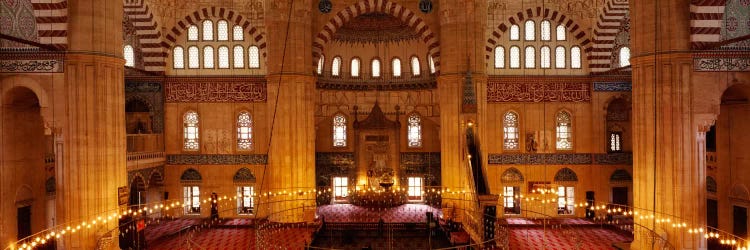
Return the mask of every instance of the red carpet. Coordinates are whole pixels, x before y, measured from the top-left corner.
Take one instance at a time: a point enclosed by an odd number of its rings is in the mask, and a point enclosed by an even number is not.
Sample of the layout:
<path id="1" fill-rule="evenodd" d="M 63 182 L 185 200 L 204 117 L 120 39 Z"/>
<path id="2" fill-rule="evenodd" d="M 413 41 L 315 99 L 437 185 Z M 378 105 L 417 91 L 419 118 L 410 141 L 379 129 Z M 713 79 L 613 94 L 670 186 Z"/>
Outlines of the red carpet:
<path id="1" fill-rule="evenodd" d="M 378 222 L 381 217 L 385 223 L 412 222 L 426 222 L 426 212 L 432 212 L 434 216 L 438 217 L 442 214 L 441 210 L 427 205 L 413 204 L 407 204 L 391 208 L 368 208 L 347 204 L 338 204 L 334 205 L 327 205 L 318 207 L 317 214 L 319 219 L 325 218 L 325 222 Z"/>
<path id="2" fill-rule="evenodd" d="M 536 249 L 559 250 L 567 249 L 608 250 L 613 249 L 611 244 L 619 242 L 628 242 L 634 240 L 607 229 L 591 228 L 577 228 L 564 230 L 560 229 L 550 230 L 544 231 L 543 229 L 535 228 L 523 229 L 525 228 L 511 228 L 509 243 L 510 249 Z"/>

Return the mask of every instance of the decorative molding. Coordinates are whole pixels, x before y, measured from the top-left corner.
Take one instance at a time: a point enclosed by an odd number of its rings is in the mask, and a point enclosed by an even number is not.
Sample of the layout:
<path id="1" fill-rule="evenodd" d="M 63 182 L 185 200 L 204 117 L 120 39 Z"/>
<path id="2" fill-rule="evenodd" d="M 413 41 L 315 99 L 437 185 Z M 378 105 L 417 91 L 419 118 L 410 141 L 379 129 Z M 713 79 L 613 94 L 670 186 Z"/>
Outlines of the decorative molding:
<path id="1" fill-rule="evenodd" d="M 736 58 L 705 57 L 697 57 L 692 60 L 694 60 L 694 71 L 701 72 L 746 72 L 750 71 L 750 57 Z"/>
<path id="2" fill-rule="evenodd" d="M 630 82 L 595 82 L 593 83 L 594 87 L 593 91 L 596 92 L 631 92 L 632 90 L 632 83 Z"/>
<path id="3" fill-rule="evenodd" d="M 267 98 L 266 79 L 259 77 L 231 78 L 167 78 L 165 85 L 165 102 L 170 103 L 221 102 L 265 102 Z"/>
<path id="4" fill-rule="evenodd" d="M 493 165 L 542 165 L 546 164 L 553 165 L 632 165 L 632 153 L 626 153 L 595 154 L 585 153 L 569 153 L 547 154 L 488 154 L 488 164 Z"/>
<path id="5" fill-rule="evenodd" d="M 0 60 L 0 73 L 58 73 L 63 72 L 63 60 L 49 59 L 46 60 L 40 59 L 36 60 Z"/>
<path id="6" fill-rule="evenodd" d="M 584 78 L 566 79 L 558 79 L 548 78 L 528 80 L 521 80 L 522 78 L 515 79 L 515 77 L 506 79 L 495 79 L 489 82 L 487 88 L 487 99 L 489 103 L 498 102 L 591 102 L 591 92 L 590 81 Z"/>
<path id="7" fill-rule="evenodd" d="M 238 155 L 232 155 L 198 154 L 180 154 L 178 155 L 167 155 L 167 164 L 172 165 L 236 165 L 240 164 L 261 165 L 268 164 L 268 156 L 264 154 Z"/>
<path id="8" fill-rule="evenodd" d="M 355 162 L 354 161 L 354 154 L 350 152 L 316 152 L 316 165 L 341 166 L 354 166 Z"/>

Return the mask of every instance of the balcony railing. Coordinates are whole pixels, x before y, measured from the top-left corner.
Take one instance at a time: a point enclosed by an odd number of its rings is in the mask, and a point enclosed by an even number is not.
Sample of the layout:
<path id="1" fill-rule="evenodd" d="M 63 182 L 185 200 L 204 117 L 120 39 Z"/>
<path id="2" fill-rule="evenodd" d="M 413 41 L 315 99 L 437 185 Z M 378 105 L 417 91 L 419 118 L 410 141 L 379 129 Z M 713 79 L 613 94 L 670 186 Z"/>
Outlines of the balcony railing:
<path id="1" fill-rule="evenodd" d="M 381 75 L 374 78 L 370 72 L 360 72 L 359 76 L 352 76 L 350 72 L 346 72 L 342 71 L 335 75 L 329 71 L 318 74 L 317 87 L 321 89 L 352 90 L 397 90 L 420 89 L 432 89 L 437 87 L 436 76 L 429 71 L 421 71 L 418 76 L 411 73 L 413 72 L 402 72 L 401 76 L 394 76 L 389 72 L 381 72 Z"/>
<path id="2" fill-rule="evenodd" d="M 164 151 L 164 145 L 163 134 L 127 134 L 127 152 L 157 152 Z"/>

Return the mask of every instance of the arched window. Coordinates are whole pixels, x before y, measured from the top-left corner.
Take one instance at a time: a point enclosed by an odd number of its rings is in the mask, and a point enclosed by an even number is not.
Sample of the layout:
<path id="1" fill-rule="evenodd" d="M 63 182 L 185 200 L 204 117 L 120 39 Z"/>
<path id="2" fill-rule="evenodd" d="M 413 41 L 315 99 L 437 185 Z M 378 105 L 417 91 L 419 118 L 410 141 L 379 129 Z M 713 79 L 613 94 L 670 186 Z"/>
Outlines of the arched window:
<path id="1" fill-rule="evenodd" d="M 250 46 L 248 49 L 248 53 L 249 67 L 255 69 L 260 68 L 260 57 L 259 48 L 256 46 Z"/>
<path id="2" fill-rule="evenodd" d="M 381 73 L 381 69 L 380 60 L 376 58 L 377 59 L 373 59 L 371 63 L 371 73 L 373 78 L 377 78 L 380 77 Z"/>
<path id="3" fill-rule="evenodd" d="M 565 41 L 566 39 L 566 28 L 561 24 L 562 25 L 558 25 L 556 29 L 556 39 L 559 41 Z"/>
<path id="4" fill-rule="evenodd" d="M 551 23 L 547 20 L 543 20 L 541 23 L 541 34 L 540 34 L 542 42 L 543 41 L 550 41 L 551 39 Z"/>
<path id="5" fill-rule="evenodd" d="M 510 111 L 505 114 L 503 122 L 504 134 L 504 142 L 503 146 L 505 150 L 519 150 L 519 129 L 518 114 L 512 111 Z"/>
<path id="6" fill-rule="evenodd" d="M 561 69 L 566 67 L 566 49 L 562 46 L 558 46 L 556 49 L 555 61 L 556 67 L 556 68 Z"/>
<path id="7" fill-rule="evenodd" d="M 213 22 L 210 20 L 204 20 L 203 23 L 203 40 L 205 41 L 209 41 L 213 40 Z"/>
<path id="8" fill-rule="evenodd" d="M 630 65 L 630 49 L 627 47 L 621 47 L 619 53 L 619 59 L 620 67 L 625 67 Z"/>
<path id="9" fill-rule="evenodd" d="M 550 47 L 546 46 L 542 46 L 540 50 L 540 60 L 541 68 L 545 68 L 546 69 L 551 67 L 551 57 L 550 52 L 551 54 Z"/>
<path id="10" fill-rule="evenodd" d="M 184 49 L 181 47 L 178 46 L 173 49 L 173 68 L 179 69 L 183 69 L 185 65 L 184 64 Z"/>
<path id="11" fill-rule="evenodd" d="M 495 47 L 494 58 L 495 68 L 504 68 L 505 66 L 505 51 L 504 47 L 500 46 Z"/>
<path id="12" fill-rule="evenodd" d="M 322 75 L 324 67 L 325 60 L 323 55 L 321 55 L 318 62 L 317 66 L 317 70 L 316 71 L 318 75 Z"/>
<path id="13" fill-rule="evenodd" d="M 223 20 L 221 20 L 217 22 L 217 36 L 219 41 L 225 41 L 229 40 L 228 28 L 228 24 L 227 21 Z"/>
<path id="14" fill-rule="evenodd" d="M 132 46 L 130 45 L 125 45 L 123 51 L 124 58 L 126 62 L 125 61 L 125 66 L 134 67 L 135 65 L 135 59 L 134 50 Z"/>
<path id="15" fill-rule="evenodd" d="M 571 117 L 570 113 L 564 111 L 560 111 L 556 117 L 556 146 L 557 150 L 572 150 L 572 128 Z"/>
<path id="16" fill-rule="evenodd" d="M 520 40 L 520 29 L 518 25 L 514 24 L 510 26 L 510 40 L 512 41 L 516 41 Z"/>
<path id="17" fill-rule="evenodd" d="M 238 114 L 237 120 L 237 148 L 240 150 L 251 150 L 253 146 L 252 138 L 253 140 L 252 131 L 252 120 L 249 112 L 243 111 Z"/>
<path id="18" fill-rule="evenodd" d="M 535 68 L 535 48 L 532 46 L 527 46 L 525 49 L 525 68 Z"/>
<path id="19" fill-rule="evenodd" d="M 432 56 L 433 55 L 428 55 L 428 58 L 430 70 L 431 74 L 433 74 L 437 71 L 436 70 L 434 59 Z"/>
<path id="20" fill-rule="evenodd" d="M 571 54 L 570 52 L 571 60 L 571 68 L 578 69 L 582 67 L 581 64 L 581 52 L 580 47 L 576 46 L 575 46 L 571 48 Z"/>
<path id="21" fill-rule="evenodd" d="M 229 48 L 226 46 L 220 46 L 218 49 L 218 56 L 219 68 L 225 69 L 230 67 L 229 60 Z"/>
<path id="22" fill-rule="evenodd" d="M 209 46 L 205 46 L 204 48 L 203 55 L 203 64 L 204 68 L 214 68 L 214 51 L 213 47 Z"/>
<path id="23" fill-rule="evenodd" d="M 244 50 L 243 46 L 239 45 L 237 45 L 233 48 L 234 64 L 234 68 L 244 68 Z"/>
<path id="24" fill-rule="evenodd" d="M 394 77 L 400 77 L 402 73 L 401 72 L 401 62 L 399 58 L 393 58 L 392 63 L 392 73 Z"/>
<path id="25" fill-rule="evenodd" d="M 334 58 L 332 62 L 332 75 L 334 76 L 338 76 L 340 75 L 341 63 L 341 58 L 337 56 L 337 57 Z"/>
<path id="26" fill-rule="evenodd" d="M 510 49 L 510 68 L 520 68 L 520 48 L 516 46 L 512 46 Z"/>
<path id="27" fill-rule="evenodd" d="M 244 40 L 244 31 L 242 27 L 238 25 L 234 25 L 236 26 L 233 26 L 233 40 L 236 41 L 240 41 Z"/>
<path id="28" fill-rule="evenodd" d="M 198 27 L 194 25 L 190 25 L 188 29 L 188 41 L 198 41 L 199 34 L 198 29 Z"/>
<path id="29" fill-rule="evenodd" d="M 346 134 L 347 124 L 346 117 L 341 114 L 337 114 L 333 119 L 333 147 L 346 147 L 347 133 Z"/>
<path id="30" fill-rule="evenodd" d="M 527 20 L 524 25 L 525 25 L 525 31 L 524 36 L 525 34 L 525 40 L 530 41 L 536 40 L 535 39 L 535 22 L 532 20 Z"/>
<path id="31" fill-rule="evenodd" d="M 188 49 L 188 67 L 192 69 L 199 68 L 199 50 L 197 46 L 190 46 Z"/>
<path id="32" fill-rule="evenodd" d="M 411 59 L 411 65 L 412 75 L 415 76 L 419 76 L 421 72 L 420 62 L 418 58 L 419 57 L 413 56 Z"/>
<path id="33" fill-rule="evenodd" d="M 421 117 L 416 113 L 412 113 L 408 118 L 407 137 L 408 143 L 408 147 L 412 148 L 421 147 L 422 145 L 422 128 Z"/>
<path id="34" fill-rule="evenodd" d="M 194 151 L 199 149 L 199 117 L 196 111 L 189 111 L 184 114 L 183 119 L 183 130 L 184 150 Z"/>
<path id="35" fill-rule="evenodd" d="M 350 73 L 351 77 L 359 77 L 360 65 L 360 61 L 358 58 L 354 58 L 351 60 L 350 67 Z"/>

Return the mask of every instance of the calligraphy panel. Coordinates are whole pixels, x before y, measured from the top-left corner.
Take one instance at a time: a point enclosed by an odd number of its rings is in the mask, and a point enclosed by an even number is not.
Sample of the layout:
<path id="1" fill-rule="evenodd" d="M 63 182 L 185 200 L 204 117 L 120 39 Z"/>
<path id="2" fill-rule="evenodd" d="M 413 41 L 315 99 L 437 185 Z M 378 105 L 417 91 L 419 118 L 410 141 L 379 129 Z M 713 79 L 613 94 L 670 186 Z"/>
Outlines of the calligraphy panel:
<path id="1" fill-rule="evenodd" d="M 265 80 L 261 81 L 257 79 L 238 79 L 234 80 L 212 79 L 206 79 L 191 80 L 179 79 L 169 79 L 165 85 L 165 100 L 167 103 L 188 102 L 210 102 L 214 103 L 221 102 L 265 102 L 267 99 L 267 92 Z"/>
<path id="2" fill-rule="evenodd" d="M 736 58 L 729 58 L 709 57 L 707 58 L 694 58 L 694 71 L 707 72 L 745 72 L 750 71 L 750 57 Z"/>
<path id="3" fill-rule="evenodd" d="M 488 102 L 591 102 L 591 91 L 590 82 L 585 80 L 579 81 L 567 81 L 545 82 L 544 80 L 534 81 L 522 81 L 505 80 L 501 81 L 492 81 L 488 83 L 487 92 L 487 98 Z"/>

